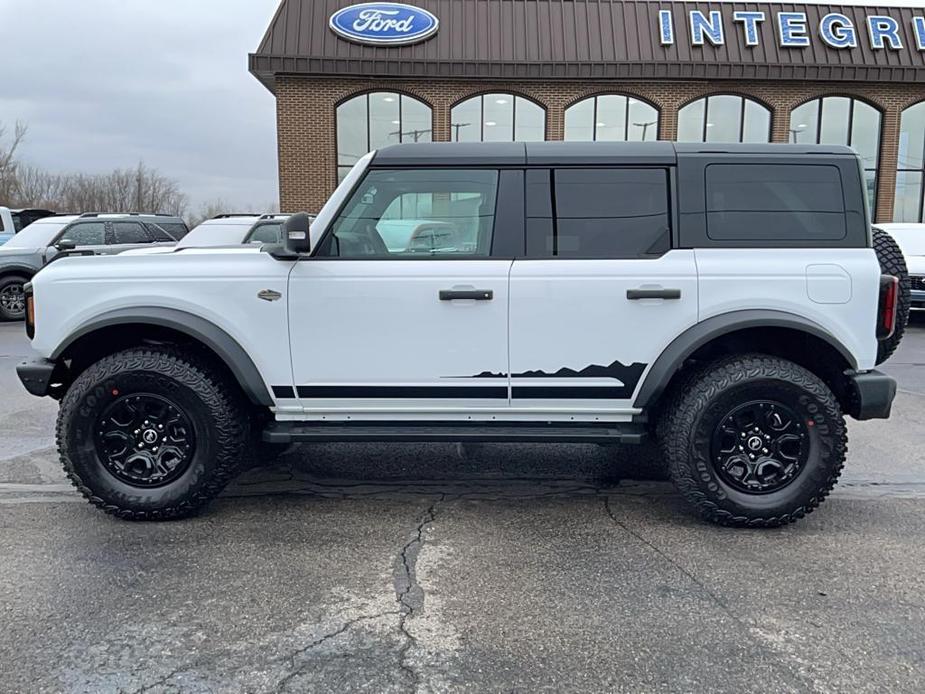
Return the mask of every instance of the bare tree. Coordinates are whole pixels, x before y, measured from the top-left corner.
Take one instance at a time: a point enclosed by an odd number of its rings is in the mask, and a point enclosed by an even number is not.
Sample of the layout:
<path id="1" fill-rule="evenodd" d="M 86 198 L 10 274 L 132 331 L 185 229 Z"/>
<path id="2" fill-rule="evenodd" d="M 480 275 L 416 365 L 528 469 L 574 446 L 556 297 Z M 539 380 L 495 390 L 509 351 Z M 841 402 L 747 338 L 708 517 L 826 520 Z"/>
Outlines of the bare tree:
<path id="1" fill-rule="evenodd" d="M 63 193 L 65 180 L 61 175 L 51 173 L 37 167 L 20 165 L 17 170 L 15 190 L 12 196 L 9 200 L 9 204 L 14 207 L 32 207 L 52 209 L 58 209 Z"/>
<path id="2" fill-rule="evenodd" d="M 279 211 L 278 203 L 268 203 L 261 205 L 248 204 L 244 205 L 232 205 L 222 198 L 214 198 L 201 204 L 196 212 L 190 214 L 188 219 L 191 229 L 206 220 L 211 219 L 220 214 L 261 214 Z"/>
<path id="3" fill-rule="evenodd" d="M 24 123 L 17 121 L 11 134 L 9 143 L 4 144 L 8 133 L 7 127 L 0 123 L 0 204 L 8 204 L 13 197 L 15 193 L 18 162 L 16 158 L 16 152 L 27 134 L 27 127 Z"/>

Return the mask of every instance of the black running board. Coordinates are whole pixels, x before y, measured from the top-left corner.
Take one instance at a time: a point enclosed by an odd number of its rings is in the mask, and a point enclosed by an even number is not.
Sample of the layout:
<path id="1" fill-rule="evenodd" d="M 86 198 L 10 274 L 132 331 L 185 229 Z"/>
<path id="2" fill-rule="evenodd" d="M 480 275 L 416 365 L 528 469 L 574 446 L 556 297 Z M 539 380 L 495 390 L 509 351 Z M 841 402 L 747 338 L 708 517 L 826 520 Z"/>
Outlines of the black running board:
<path id="1" fill-rule="evenodd" d="M 508 423 L 500 424 L 488 423 L 454 424 L 401 422 L 386 424 L 359 422 L 273 422 L 263 431 L 263 440 L 270 443 L 288 444 L 299 442 L 510 442 L 587 443 L 610 443 L 639 444 L 645 440 L 645 428 L 639 424 L 625 423 L 612 423 L 605 425 L 539 424 L 534 423 L 514 424 Z"/>

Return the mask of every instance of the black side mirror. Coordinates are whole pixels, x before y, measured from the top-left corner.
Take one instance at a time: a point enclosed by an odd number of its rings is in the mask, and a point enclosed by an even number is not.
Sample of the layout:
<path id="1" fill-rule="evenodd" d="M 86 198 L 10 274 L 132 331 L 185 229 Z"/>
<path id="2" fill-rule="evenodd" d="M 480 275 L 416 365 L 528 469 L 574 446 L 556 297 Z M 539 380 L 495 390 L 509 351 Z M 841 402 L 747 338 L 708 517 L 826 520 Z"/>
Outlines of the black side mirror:
<path id="1" fill-rule="evenodd" d="M 308 254 L 311 250 L 311 241 L 309 232 L 311 220 L 310 216 L 305 213 L 297 213 L 289 217 L 284 223 L 282 229 L 282 242 L 287 251 L 297 255 Z"/>
<path id="2" fill-rule="evenodd" d="M 76 249 L 76 244 L 74 241 L 67 239 L 61 239 L 55 244 L 55 248 L 60 252 L 70 251 Z"/>

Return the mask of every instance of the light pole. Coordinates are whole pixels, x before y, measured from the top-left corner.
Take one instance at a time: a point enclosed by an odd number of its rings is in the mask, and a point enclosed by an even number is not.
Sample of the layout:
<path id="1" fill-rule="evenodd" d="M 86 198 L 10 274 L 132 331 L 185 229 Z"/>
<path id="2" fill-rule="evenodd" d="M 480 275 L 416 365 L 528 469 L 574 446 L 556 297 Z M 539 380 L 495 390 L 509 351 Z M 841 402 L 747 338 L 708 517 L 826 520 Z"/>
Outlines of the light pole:
<path id="1" fill-rule="evenodd" d="M 651 121 L 653 122 L 637 123 L 633 123 L 634 126 L 643 128 L 641 140 L 644 141 L 646 140 L 647 131 L 650 126 L 655 125 L 658 121 Z"/>

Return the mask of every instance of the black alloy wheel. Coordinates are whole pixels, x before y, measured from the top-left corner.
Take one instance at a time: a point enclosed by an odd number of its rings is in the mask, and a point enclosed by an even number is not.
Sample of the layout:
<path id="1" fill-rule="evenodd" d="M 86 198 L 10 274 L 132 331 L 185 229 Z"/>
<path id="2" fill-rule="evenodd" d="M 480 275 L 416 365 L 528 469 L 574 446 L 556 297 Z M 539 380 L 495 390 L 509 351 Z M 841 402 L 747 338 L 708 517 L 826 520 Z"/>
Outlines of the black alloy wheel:
<path id="1" fill-rule="evenodd" d="M 186 413 L 174 402 L 162 396 L 150 393 L 135 393 L 115 399 L 98 417 L 95 435 L 95 442 L 100 459 L 108 471 L 121 481 L 131 486 L 152 488 L 168 484 L 182 475 L 189 466 L 196 449 L 195 431 Z"/>
<path id="2" fill-rule="evenodd" d="M 725 483 L 740 491 L 751 494 L 767 494 L 783 489 L 797 477 L 807 461 L 809 449 L 807 422 L 789 407 L 779 402 L 768 400 L 756 400 L 737 406 L 721 419 L 713 434 L 711 455 L 716 472 Z"/>

